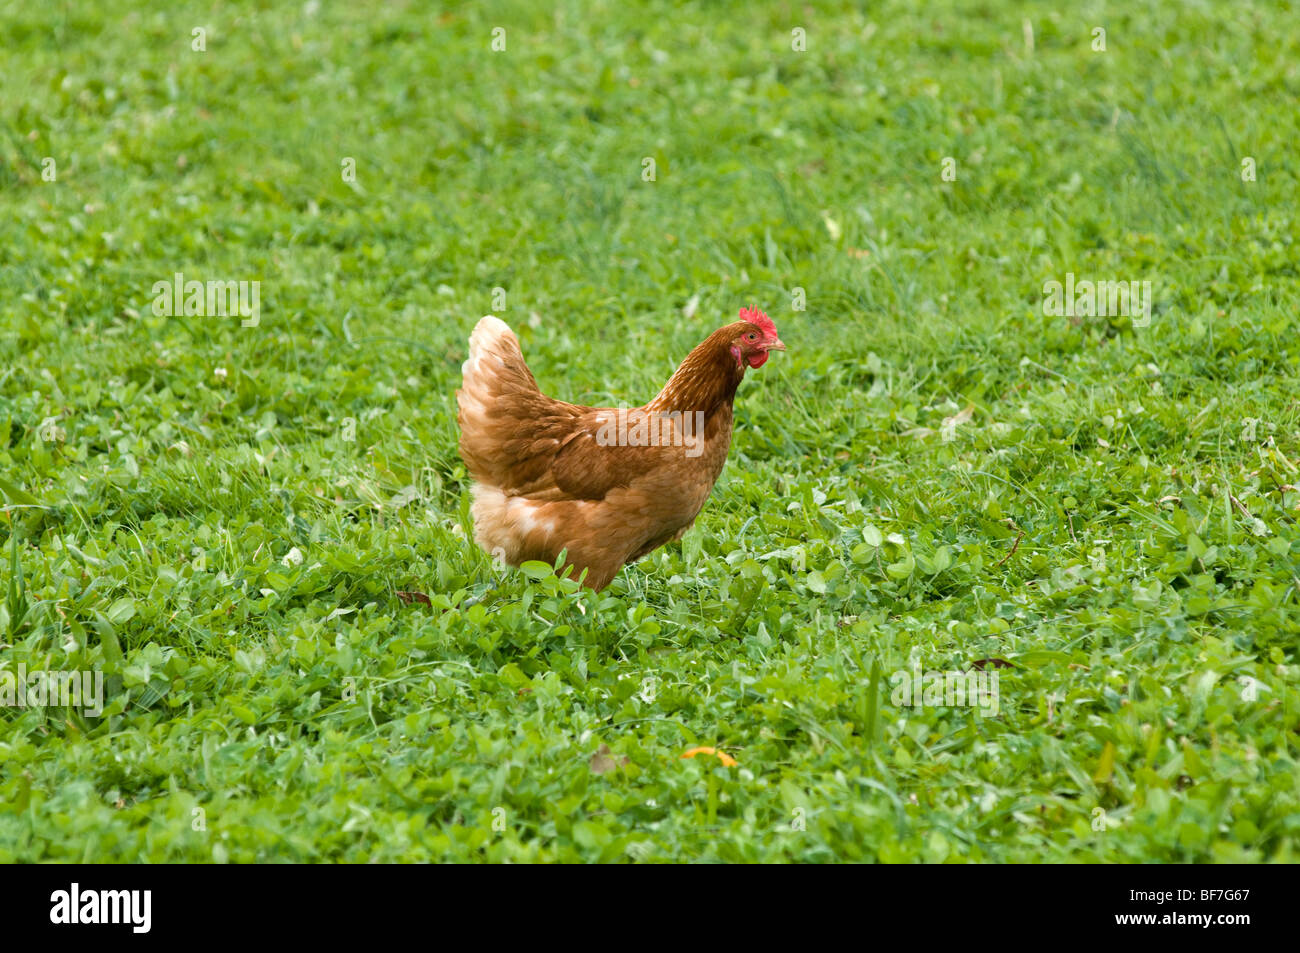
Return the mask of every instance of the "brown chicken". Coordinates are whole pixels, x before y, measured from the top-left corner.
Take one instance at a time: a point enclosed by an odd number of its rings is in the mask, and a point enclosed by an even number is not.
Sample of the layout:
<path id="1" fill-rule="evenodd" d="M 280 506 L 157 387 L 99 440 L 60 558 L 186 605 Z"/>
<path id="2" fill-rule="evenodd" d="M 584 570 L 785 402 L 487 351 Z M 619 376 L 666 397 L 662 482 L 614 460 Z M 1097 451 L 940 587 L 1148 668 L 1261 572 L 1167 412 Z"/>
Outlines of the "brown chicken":
<path id="1" fill-rule="evenodd" d="M 503 321 L 491 316 L 482 317 L 473 331 L 458 398 L 461 456 L 474 480 L 472 512 L 476 540 L 483 549 L 513 566 L 532 559 L 554 564 L 562 550 L 590 589 L 603 590 L 622 566 L 685 534 L 702 508 L 725 463 L 732 435 L 734 394 L 747 368 L 761 367 L 772 350 L 785 350 L 773 322 L 758 309 L 741 309 L 740 320 L 717 330 L 689 354 L 653 401 L 639 408 L 595 408 L 558 401 L 542 393 L 524 360 L 517 337 Z"/>

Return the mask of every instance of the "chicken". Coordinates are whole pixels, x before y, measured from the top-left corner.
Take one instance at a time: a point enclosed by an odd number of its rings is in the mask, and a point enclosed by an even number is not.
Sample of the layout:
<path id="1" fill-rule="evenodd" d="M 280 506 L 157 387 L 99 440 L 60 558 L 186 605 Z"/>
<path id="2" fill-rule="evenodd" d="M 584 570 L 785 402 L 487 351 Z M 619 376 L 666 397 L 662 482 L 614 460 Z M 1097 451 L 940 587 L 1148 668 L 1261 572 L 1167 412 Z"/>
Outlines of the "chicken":
<path id="1" fill-rule="evenodd" d="M 473 478 L 471 511 L 476 543 L 511 566 L 535 559 L 555 565 L 561 551 L 587 587 L 601 591 L 623 566 L 686 534 L 704 505 L 724 465 L 732 436 L 734 394 L 747 369 L 764 365 L 771 350 L 785 350 L 773 322 L 758 309 L 741 309 L 738 321 L 719 328 L 689 354 L 656 397 L 642 408 L 595 408 L 567 403 L 544 395 L 525 362 L 516 335 L 498 317 L 483 316 L 472 333 L 461 388 L 457 392 L 461 456 Z"/>

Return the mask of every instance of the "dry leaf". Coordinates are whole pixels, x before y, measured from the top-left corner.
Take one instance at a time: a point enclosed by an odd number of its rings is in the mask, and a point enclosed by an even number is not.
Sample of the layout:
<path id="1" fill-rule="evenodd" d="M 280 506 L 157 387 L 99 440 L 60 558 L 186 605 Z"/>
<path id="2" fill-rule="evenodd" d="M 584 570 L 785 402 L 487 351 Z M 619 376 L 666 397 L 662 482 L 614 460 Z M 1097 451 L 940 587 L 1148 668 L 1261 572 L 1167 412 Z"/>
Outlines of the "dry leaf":
<path id="1" fill-rule="evenodd" d="M 680 757 L 684 759 L 689 758 L 693 758 L 698 754 L 704 754 L 715 755 L 723 765 L 729 767 L 736 766 L 738 763 L 734 758 L 722 751 L 710 746 L 702 746 L 689 749 L 683 753 Z"/>
<path id="2" fill-rule="evenodd" d="M 396 594 L 402 602 L 408 604 L 415 602 L 427 605 L 431 605 L 431 601 L 429 596 L 421 592 L 415 591 L 397 591 Z"/>
<path id="3" fill-rule="evenodd" d="M 839 241 L 842 234 L 842 229 L 838 222 L 833 219 L 827 211 L 822 211 L 821 215 L 827 231 L 832 241 Z"/>
<path id="4" fill-rule="evenodd" d="M 974 403 L 968 405 L 956 414 L 945 418 L 942 422 L 942 428 L 947 429 L 952 429 L 971 420 L 974 412 Z"/>
<path id="5" fill-rule="evenodd" d="M 607 744 L 601 744 L 598 750 L 590 759 L 590 768 L 593 774 L 601 775 L 615 770 L 619 767 L 629 763 L 629 759 L 625 755 L 620 761 L 616 761 L 611 755 L 611 751 Z"/>

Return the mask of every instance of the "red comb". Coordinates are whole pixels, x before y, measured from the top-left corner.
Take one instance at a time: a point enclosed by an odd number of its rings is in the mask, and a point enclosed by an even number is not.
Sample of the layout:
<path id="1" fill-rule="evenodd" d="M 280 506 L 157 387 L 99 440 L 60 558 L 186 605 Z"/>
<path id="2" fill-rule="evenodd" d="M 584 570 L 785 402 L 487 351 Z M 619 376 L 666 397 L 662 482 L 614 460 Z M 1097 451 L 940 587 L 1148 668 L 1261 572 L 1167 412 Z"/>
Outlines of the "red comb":
<path id="1" fill-rule="evenodd" d="M 763 330 L 765 336 L 776 338 L 778 333 L 774 323 L 765 313 L 756 308 L 741 308 L 739 312 L 740 320 L 749 322 Z"/>

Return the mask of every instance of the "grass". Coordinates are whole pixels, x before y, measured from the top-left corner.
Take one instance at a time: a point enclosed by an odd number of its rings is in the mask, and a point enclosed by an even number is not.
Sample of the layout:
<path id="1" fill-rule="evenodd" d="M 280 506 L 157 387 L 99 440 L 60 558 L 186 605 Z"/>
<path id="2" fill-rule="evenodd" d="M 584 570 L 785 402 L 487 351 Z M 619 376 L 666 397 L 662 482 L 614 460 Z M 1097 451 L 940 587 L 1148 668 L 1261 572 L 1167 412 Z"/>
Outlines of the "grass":
<path id="1" fill-rule="evenodd" d="M 1300 825 L 1297 755 L 1300 594 L 1297 215 L 1300 36 L 1291 4 L 1052 4 L 820 5 L 520 3 L 431 10 L 412 3 L 0 4 L 0 595 L 0 668 L 102 672 L 107 706 L 98 719 L 74 708 L 0 708 L 0 861 L 1294 861 Z M 731 459 L 694 531 L 591 595 L 536 567 L 502 576 L 472 543 L 452 398 L 473 321 L 493 310 L 514 327 L 545 390 L 586 404 L 646 401 L 702 337 L 750 303 L 767 309 L 790 347 L 741 385 Z M 1045 315 L 1044 282 L 1078 278 L 1153 282 L 1151 320 Z M 185 278 L 261 281 L 261 319 L 154 314 L 154 282 Z M 897 703 L 897 673 L 967 671 L 998 674 L 998 709 Z"/>

